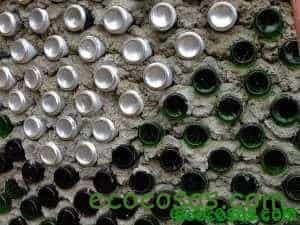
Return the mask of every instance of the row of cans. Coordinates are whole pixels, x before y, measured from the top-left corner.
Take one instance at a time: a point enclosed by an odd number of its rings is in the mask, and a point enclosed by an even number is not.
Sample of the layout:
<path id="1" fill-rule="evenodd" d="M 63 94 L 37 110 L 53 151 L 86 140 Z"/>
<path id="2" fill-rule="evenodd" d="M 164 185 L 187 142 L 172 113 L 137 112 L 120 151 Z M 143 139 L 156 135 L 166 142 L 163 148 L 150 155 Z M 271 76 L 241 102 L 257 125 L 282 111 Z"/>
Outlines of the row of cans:
<path id="1" fill-rule="evenodd" d="M 225 31 L 230 29 L 235 23 L 238 16 L 236 8 L 230 3 L 225 1 L 223 2 L 218 2 L 212 5 L 207 15 L 210 26 L 217 31 Z M 130 12 L 124 8 L 116 5 L 107 9 L 102 18 L 101 22 L 106 30 L 110 33 L 115 34 L 121 34 L 126 32 L 133 23 L 134 19 Z M 68 31 L 75 32 L 83 31 L 94 24 L 94 18 L 90 10 L 83 6 L 76 4 L 72 4 L 64 11 L 64 23 Z M 177 18 L 176 10 L 170 3 L 164 2 L 160 2 L 153 6 L 150 12 L 149 19 L 152 26 L 159 31 L 166 31 L 172 28 L 176 22 Z M 31 11 L 28 19 L 30 28 L 36 33 L 40 34 L 45 33 L 50 25 L 50 19 L 47 10 L 39 8 L 36 8 Z M 16 34 L 21 27 L 21 20 L 19 16 L 13 13 L 7 11 L 0 14 L 0 33 L 5 36 L 12 36 Z"/>
<path id="2" fill-rule="evenodd" d="M 208 21 L 212 28 L 218 31 L 225 31 L 231 28 L 235 23 L 237 19 L 237 12 L 234 6 L 227 2 L 218 2 L 211 7 L 208 13 Z M 120 6 L 113 6 L 105 12 L 101 21 L 106 30 L 112 34 L 121 34 L 127 32 L 128 28 L 133 24 L 133 17 L 126 9 Z M 90 11 L 81 5 L 73 4 L 68 7 L 64 14 L 64 23 L 68 31 L 75 32 L 79 32 L 84 30 L 94 24 L 93 17 Z M 185 32 L 178 35 L 175 45 L 175 48 L 179 56 L 186 59 L 190 59 L 202 53 L 205 47 L 204 42 L 201 36 L 194 32 Z M 175 8 L 170 3 L 163 2 L 155 5 L 150 12 L 150 22 L 158 31 L 166 31 L 172 28 L 176 22 L 177 17 Z M 142 62 L 152 55 L 152 50 L 149 41 L 143 38 L 136 37 L 131 39 L 125 43 L 122 49 L 122 54 L 125 60 L 129 63 L 138 63 Z M 105 43 L 94 36 L 86 36 L 81 42 L 78 49 L 79 54 L 82 60 L 86 62 L 94 62 L 105 53 Z M 45 42 L 43 51 L 47 58 L 54 61 L 66 56 L 69 52 L 68 45 L 62 36 L 56 35 L 51 35 Z M 37 49 L 27 40 L 22 38 L 15 41 L 10 48 L 12 58 L 17 63 L 28 63 L 37 53 Z M 21 28 L 22 23 L 20 17 L 15 13 L 7 11 L 0 14 L 0 33 L 4 36 L 14 36 Z M 50 25 L 50 19 L 47 10 L 39 8 L 34 8 L 30 14 L 28 19 L 30 29 L 39 34 L 45 33 Z"/>

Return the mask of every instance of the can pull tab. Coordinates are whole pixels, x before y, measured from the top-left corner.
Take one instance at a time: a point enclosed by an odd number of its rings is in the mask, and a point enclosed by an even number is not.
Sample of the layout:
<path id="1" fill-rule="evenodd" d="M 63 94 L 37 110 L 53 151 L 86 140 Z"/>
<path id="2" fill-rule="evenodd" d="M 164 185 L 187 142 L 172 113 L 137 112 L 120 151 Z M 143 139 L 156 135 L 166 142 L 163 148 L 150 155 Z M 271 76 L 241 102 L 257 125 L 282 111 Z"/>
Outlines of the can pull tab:
<path id="1" fill-rule="evenodd" d="M 300 54 L 300 0 L 292 0 L 293 11 L 295 24 L 297 38 L 299 54 Z"/>

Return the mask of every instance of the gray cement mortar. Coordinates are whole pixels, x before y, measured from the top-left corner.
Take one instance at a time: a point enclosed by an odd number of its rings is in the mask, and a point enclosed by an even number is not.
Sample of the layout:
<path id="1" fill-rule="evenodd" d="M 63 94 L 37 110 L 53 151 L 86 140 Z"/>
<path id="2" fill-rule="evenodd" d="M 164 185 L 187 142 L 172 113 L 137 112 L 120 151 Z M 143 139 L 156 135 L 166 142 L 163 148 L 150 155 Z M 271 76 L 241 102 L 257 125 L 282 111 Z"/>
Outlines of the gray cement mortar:
<path id="1" fill-rule="evenodd" d="M 208 170 L 208 176 L 210 180 L 209 191 L 218 191 L 220 196 L 230 196 L 230 179 L 240 171 L 248 171 L 255 175 L 261 184 L 260 193 L 272 192 L 278 189 L 282 180 L 290 173 L 300 171 L 300 153 L 288 141 L 299 128 L 299 124 L 292 127 L 284 128 L 277 126 L 270 118 L 268 109 L 272 100 L 282 92 L 287 93 L 300 100 L 300 71 L 289 69 L 278 61 L 277 49 L 284 41 L 295 37 L 289 1 L 249 0 L 229 0 L 237 7 L 239 15 L 238 23 L 228 32 L 218 33 L 209 28 L 206 18 L 206 13 L 214 1 L 206 0 L 165 0 L 175 6 L 178 16 L 178 20 L 174 28 L 164 33 L 155 32 L 149 24 L 148 14 L 152 6 L 159 1 L 146 0 L 142 1 L 126 0 L 80 1 L 72 0 L 61 3 L 55 3 L 48 0 L 34 0 L 26 6 L 19 5 L 15 0 L 1 0 L 0 11 L 8 10 L 18 12 L 24 22 L 24 26 L 18 34 L 11 38 L 0 37 L 0 48 L 7 52 L 12 41 L 22 37 L 32 42 L 39 49 L 39 56 L 26 65 L 15 65 L 11 59 L 2 59 L 0 64 L 10 67 L 18 78 L 17 89 L 25 90 L 28 96 L 33 100 L 33 104 L 26 113 L 19 115 L 11 113 L 7 107 L 7 92 L 0 91 L 0 102 L 4 105 L 2 112 L 8 115 L 16 126 L 12 133 L 6 138 L 0 140 L 1 147 L 11 138 L 16 137 L 23 139 L 27 159 L 40 161 L 38 152 L 39 147 L 51 139 L 63 148 L 64 159 L 63 164 L 71 164 L 80 172 L 81 180 L 73 189 L 66 191 L 58 190 L 63 199 L 54 210 L 43 209 L 44 217 L 54 217 L 61 208 L 72 205 L 73 195 L 79 190 L 85 187 L 93 188 L 92 177 L 99 168 L 110 165 L 111 150 L 120 144 L 132 143 L 142 155 L 135 168 L 124 170 L 112 169 L 121 185 L 116 192 L 124 193 L 128 190 L 128 179 L 133 170 L 142 167 L 148 168 L 155 175 L 157 184 L 164 183 L 178 184 L 182 174 L 194 166 L 207 172 L 207 154 L 218 147 L 226 146 L 236 155 L 236 162 L 233 169 L 224 175 L 218 175 Z M 234 40 L 245 39 L 252 41 L 258 48 L 258 60 L 251 68 L 264 68 L 272 74 L 273 87 L 271 93 L 263 98 L 250 98 L 242 87 L 242 79 L 249 68 L 237 68 L 228 61 L 229 55 L 228 49 Z M 259 39 L 251 26 L 255 12 L 271 4 L 282 13 L 285 26 L 283 36 L 272 42 Z M 142 73 L 146 65 L 155 61 L 166 62 L 175 72 L 174 85 L 165 91 L 154 92 L 147 89 L 142 80 Z M 197 95 L 190 86 L 192 73 L 202 64 L 209 64 L 220 72 L 222 83 L 220 90 L 214 96 L 206 97 Z M 119 5 L 129 10 L 135 18 L 134 24 L 125 35 L 111 35 L 101 26 L 101 18 L 105 9 L 113 5 Z M 62 21 L 64 9 L 71 3 L 79 3 L 91 9 L 95 19 L 95 25 L 81 33 L 71 33 L 66 31 Z M 219 98 L 228 92 L 242 99 L 245 107 L 241 122 L 232 127 L 225 125 L 214 116 L 214 108 Z M 263 149 L 274 145 L 279 146 L 288 153 L 290 164 L 288 172 L 276 177 L 263 173 L 258 163 L 259 156 Z M 166 94 L 176 91 L 181 92 L 189 98 L 189 116 L 180 123 L 170 123 L 159 111 L 161 100 Z M 137 36 L 148 38 L 155 54 L 144 63 L 139 65 L 128 65 L 120 55 L 121 45 L 129 38 Z M 192 60 L 182 60 L 175 54 L 174 43 L 177 34 L 184 31 L 194 31 L 202 36 L 206 45 L 205 53 Z M 267 135 L 267 142 L 261 149 L 249 152 L 242 148 L 234 137 L 242 123 L 257 122 L 262 124 Z M 121 69 L 121 82 L 115 93 L 101 93 L 93 83 L 93 71 L 104 62 L 116 64 Z M 158 147 L 145 148 L 137 139 L 137 126 L 145 120 L 154 119 L 171 132 L 165 137 Z M 202 148 L 190 150 L 183 142 L 181 138 L 184 125 L 194 121 L 201 121 L 209 126 L 211 131 L 211 140 Z M 83 89 L 92 89 L 102 97 L 104 106 L 100 113 L 90 117 L 83 117 L 74 109 L 74 94 Z M 81 61 L 77 54 L 78 41 L 87 34 L 98 36 L 108 48 L 106 54 L 94 63 L 86 64 Z M 142 116 L 130 119 L 121 115 L 118 109 L 118 96 L 128 89 L 136 89 L 143 97 L 145 106 Z M 106 116 L 116 123 L 120 133 L 114 141 L 108 144 L 99 144 L 92 138 L 91 131 L 92 120 L 100 116 Z M 48 35 L 59 34 L 66 39 L 70 47 L 70 55 L 57 62 L 49 62 L 42 53 L 43 44 Z M 186 159 L 183 169 L 175 173 L 166 173 L 160 168 L 156 157 L 165 146 L 177 146 Z M 79 167 L 74 158 L 74 146 L 81 139 L 89 140 L 96 144 L 99 156 L 97 165 L 87 168 Z M 56 82 L 56 72 L 59 67 L 66 64 L 75 66 L 80 74 L 80 85 L 75 91 L 67 92 L 59 91 Z M 62 141 L 56 135 L 53 128 L 58 117 L 71 114 L 81 125 L 81 133 L 72 141 Z M 42 112 L 40 105 L 41 95 L 50 90 L 58 90 L 67 102 L 63 112 L 57 117 L 49 117 Z M 42 116 L 47 122 L 48 132 L 39 141 L 31 141 L 24 136 L 22 123 L 26 117 L 32 114 Z M 28 29 L 28 13 L 35 7 L 45 8 L 51 17 L 51 25 L 46 34 L 38 36 Z M 40 90 L 33 92 L 26 90 L 22 81 L 24 68 L 36 65 L 46 73 L 45 79 Z M 0 176 L 0 185 L 8 178 L 13 177 L 24 185 L 21 174 L 22 163 L 16 163 L 13 170 Z M 34 195 L 41 186 L 53 182 L 53 173 L 57 167 L 47 167 L 44 181 L 30 187 L 30 194 Z M 8 214 L 0 215 L 0 224 L 5 225 L 12 218 L 20 214 L 19 209 L 21 199 L 13 201 L 13 210 Z M 95 224 L 96 218 L 105 211 L 100 209 L 96 217 L 80 219 L 83 225 Z M 121 224 L 133 224 L 134 220 L 143 214 L 150 213 L 139 209 L 133 218 L 127 221 L 117 221 Z M 288 202 L 290 206 L 300 208 L 299 204 Z M 39 219 L 28 223 L 34 225 L 42 221 Z M 167 224 L 174 224 L 170 220 Z"/>

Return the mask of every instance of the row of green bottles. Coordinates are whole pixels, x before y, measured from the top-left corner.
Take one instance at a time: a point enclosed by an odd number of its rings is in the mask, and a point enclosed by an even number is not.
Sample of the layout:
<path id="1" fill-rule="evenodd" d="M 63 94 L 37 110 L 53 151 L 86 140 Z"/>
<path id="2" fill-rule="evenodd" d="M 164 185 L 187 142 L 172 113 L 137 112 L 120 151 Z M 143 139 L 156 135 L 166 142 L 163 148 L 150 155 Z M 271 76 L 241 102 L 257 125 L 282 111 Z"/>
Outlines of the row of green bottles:
<path id="1" fill-rule="evenodd" d="M 242 147 L 246 149 L 253 150 L 260 148 L 265 143 L 266 139 L 264 130 L 260 124 L 256 123 L 250 123 L 242 126 L 236 135 L 236 139 L 238 140 Z M 191 148 L 196 148 L 201 147 L 209 140 L 210 136 L 210 132 L 209 127 L 201 123 L 195 122 L 187 125 L 183 131 L 182 138 L 185 143 Z M 142 124 L 138 127 L 138 138 L 143 145 L 148 146 L 155 146 L 159 144 L 166 132 L 160 124 L 154 121 L 149 121 Z M 297 149 L 298 148 L 300 131 L 298 131 L 291 141 Z M 224 117 L 228 119 L 228 116 Z M 220 116 L 224 116 L 223 114 Z"/>
<path id="2" fill-rule="evenodd" d="M 230 48 L 230 59 L 233 64 L 240 66 L 248 66 L 253 64 L 257 58 L 257 52 L 256 48 L 250 41 L 246 40 L 239 40 L 232 44 Z M 298 67 L 300 64 L 300 57 L 296 40 L 287 40 L 278 50 L 278 57 L 282 62 L 283 63 L 289 67 Z"/>
<path id="3" fill-rule="evenodd" d="M 194 74 L 192 78 L 192 85 L 197 93 L 203 95 L 208 95 L 212 94 L 217 91 L 221 83 L 218 75 L 214 68 L 209 66 L 205 66 L 198 69 Z M 271 81 L 270 74 L 263 70 L 253 70 L 248 73 L 245 77 L 244 82 L 244 86 L 248 94 L 254 96 L 261 96 L 265 95 L 270 91 L 272 83 Z"/>
<path id="4" fill-rule="evenodd" d="M 289 126 L 299 121 L 300 112 L 300 108 L 299 103 L 294 97 L 287 95 L 282 95 L 274 99 L 270 107 L 270 115 L 274 122 L 280 126 Z M 215 107 L 215 113 L 218 118 L 225 122 L 229 124 L 233 124 L 239 120 L 244 109 L 243 103 L 238 97 L 231 95 L 225 95 L 218 101 Z M 162 112 L 171 120 L 178 120 L 183 119 L 186 115 L 188 108 L 188 101 L 186 97 L 178 93 L 169 94 L 164 100 L 162 107 Z M 257 93 L 261 93 L 265 92 L 260 88 L 260 84 L 257 84 L 257 86 L 251 86 L 251 90 Z M 251 74 L 249 79 L 251 84 L 252 76 L 260 76 L 261 72 L 256 72 Z M 268 82 L 266 82 L 266 87 L 269 88 Z"/>
<path id="5" fill-rule="evenodd" d="M 285 172 L 288 168 L 289 161 L 287 154 L 283 150 L 276 147 L 269 147 L 262 152 L 259 158 L 260 158 L 259 162 L 262 169 L 265 173 L 271 176 L 276 176 Z M 210 152 L 208 156 L 208 165 L 211 170 L 217 173 L 223 173 L 227 172 L 231 169 L 233 165 L 235 160 L 235 156 L 230 150 L 225 147 L 221 147 Z"/>
<path id="6" fill-rule="evenodd" d="M 271 7 L 267 7 L 257 12 L 254 18 L 253 26 L 257 33 L 260 38 L 274 40 L 282 35 L 283 31 L 284 25 L 283 19 L 281 13 L 275 8 Z M 250 65 L 254 62 L 257 57 L 257 51 L 255 46 L 250 42 L 246 40 L 241 40 L 234 43 L 230 48 L 230 58 L 233 63 L 237 65 Z M 279 48 L 278 53 L 279 59 L 286 65 L 290 67 L 298 67 L 300 64 L 300 55 L 298 49 L 298 45 L 296 40 L 288 40 Z"/>

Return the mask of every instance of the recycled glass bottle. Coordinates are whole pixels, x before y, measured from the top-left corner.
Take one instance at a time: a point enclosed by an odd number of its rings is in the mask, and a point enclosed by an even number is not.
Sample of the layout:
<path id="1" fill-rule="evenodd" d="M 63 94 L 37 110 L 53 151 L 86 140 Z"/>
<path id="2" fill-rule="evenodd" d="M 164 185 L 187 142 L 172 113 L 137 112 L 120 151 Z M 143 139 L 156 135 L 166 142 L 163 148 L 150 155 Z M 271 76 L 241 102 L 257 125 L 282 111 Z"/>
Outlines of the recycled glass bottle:
<path id="1" fill-rule="evenodd" d="M 187 125 L 183 133 L 183 139 L 188 146 L 192 148 L 198 147 L 204 145 L 207 141 L 208 140 L 210 135 L 209 128 L 203 125 L 194 123 L 196 124 Z"/>
<path id="2" fill-rule="evenodd" d="M 23 217 L 28 220 L 33 220 L 42 216 L 41 206 L 39 202 L 37 197 L 33 196 L 31 196 L 21 202 L 20 209 L 20 211 Z"/>
<path id="3" fill-rule="evenodd" d="M 208 179 L 206 175 L 198 169 L 192 169 L 192 170 L 184 174 L 181 178 L 181 180 L 180 185 L 183 190 L 188 193 L 196 193 L 205 191 L 205 190 L 208 186 Z"/>
<path id="4" fill-rule="evenodd" d="M 278 175 L 286 170 L 288 166 L 288 158 L 286 154 L 286 153 L 279 149 L 275 148 L 271 148 L 266 150 L 262 153 L 261 160 L 261 165 L 264 171 L 270 175 L 274 176 L 277 175 Z"/>
<path id="5" fill-rule="evenodd" d="M 270 112 L 271 116 L 275 123 L 279 125 L 280 126 L 287 126 L 291 125 L 295 123 L 299 117 L 300 113 L 300 108 L 299 104 L 296 99 L 290 96 L 286 95 L 282 96 L 281 96 L 273 101 L 270 108 Z"/>
<path id="6" fill-rule="evenodd" d="M 80 178 L 79 174 L 73 167 L 69 165 L 65 165 L 58 168 L 54 173 L 54 181 L 57 186 L 62 189 L 69 189 L 76 185 Z"/>
<path id="7" fill-rule="evenodd" d="M 224 147 L 221 147 L 221 148 L 211 151 L 208 157 L 208 164 L 209 168 L 216 172 L 221 173 L 227 172 L 228 171 L 232 168 L 234 159 L 233 160 L 233 156 L 230 150 Z"/>
<path id="8" fill-rule="evenodd" d="M 182 166 L 184 162 L 184 160 L 178 149 L 175 147 L 166 147 L 168 148 L 164 149 L 160 155 L 159 159 L 160 165 L 165 171 L 170 172 L 174 172 L 180 169 Z"/>
<path id="9" fill-rule="evenodd" d="M 134 146 L 126 144 L 119 145 L 119 146 L 113 150 L 112 155 L 112 164 L 116 166 L 117 168 L 122 169 L 127 169 L 133 166 L 136 162 L 138 158 L 138 154 Z"/>
<path id="10" fill-rule="evenodd" d="M 256 149 L 262 146 L 265 140 L 265 134 L 263 129 L 259 124 L 251 123 L 243 126 L 242 127 L 239 131 L 237 137 L 242 146 L 247 149 Z"/>
<path id="11" fill-rule="evenodd" d="M 23 179 L 26 183 L 31 184 L 37 183 L 44 179 L 44 173 L 45 169 L 39 162 L 33 161 L 26 161 L 23 165 L 22 169 L 22 173 Z"/>
<path id="12" fill-rule="evenodd" d="M 196 70 L 193 75 L 192 80 L 192 85 L 197 93 L 200 94 L 204 95 L 208 95 L 212 94 L 219 88 L 220 84 L 220 79 L 219 81 L 218 75 L 215 69 L 210 66 L 204 66 L 206 67 L 201 67 Z"/>
<path id="13" fill-rule="evenodd" d="M 172 93 L 165 98 L 163 102 L 162 109 L 163 113 L 171 120 L 177 120 L 182 119 L 187 116 L 186 115 L 188 110 L 188 102 L 186 98 L 186 97 L 181 94 L 177 93 Z"/>
<path id="14" fill-rule="evenodd" d="M 279 53 L 278 51 L 279 58 L 284 64 L 292 68 L 297 67 L 300 65 L 300 58 L 297 41 L 295 40 L 287 40 L 279 49 Z"/>
<path id="15" fill-rule="evenodd" d="M 237 65 L 244 66 L 248 65 L 254 62 L 256 58 L 257 52 L 257 51 L 255 47 L 250 41 L 245 40 L 241 40 L 232 44 L 232 45 L 230 48 L 230 58 L 232 62 L 233 63 Z"/>
<path id="16" fill-rule="evenodd" d="M 79 220 L 80 222 L 80 220 L 79 216 L 77 212 L 74 208 L 70 207 L 66 207 L 62 209 L 61 209 L 57 215 L 57 221 L 56 225 L 80 225 Z"/>
<path id="17" fill-rule="evenodd" d="M 13 130 L 13 126 L 8 116 L 4 115 L 5 114 L 0 114 L 0 137 L 3 138 L 7 137 L 12 131 Z"/>
<path id="18" fill-rule="evenodd" d="M 237 174 L 232 178 L 230 188 L 231 186 L 231 191 L 234 193 L 239 193 L 243 195 L 244 196 L 246 196 L 252 193 L 256 193 L 258 191 L 259 185 L 259 184 L 257 180 L 253 175 L 249 173 L 242 172 Z"/>
<path id="19" fill-rule="evenodd" d="M 162 127 L 156 122 L 146 122 L 144 123 L 138 127 L 138 137 L 141 142 L 145 145 L 150 146 L 154 146 L 158 144 L 161 140 L 163 136 L 164 132 Z"/>
<path id="20" fill-rule="evenodd" d="M 16 138 L 9 140 L 6 144 L 4 148 L 6 158 L 12 161 L 12 162 L 23 161 L 27 158 L 25 158 L 25 153 L 24 149 L 22 145 L 22 141 L 20 139 Z"/>
<path id="21" fill-rule="evenodd" d="M 90 195 L 94 193 L 95 192 L 90 189 L 86 188 L 83 188 L 76 193 L 73 200 L 73 204 L 75 208 L 81 215 L 85 217 L 89 217 L 93 216 L 97 213 L 97 209 L 92 208 L 89 203 Z"/>
<path id="22" fill-rule="evenodd" d="M 116 177 L 110 169 L 100 169 L 96 174 L 93 179 L 93 183 L 96 190 L 101 193 L 110 193 L 114 191 L 118 184 L 116 178 Z"/>
<path id="23" fill-rule="evenodd" d="M 146 193 L 150 191 L 151 191 L 155 184 L 155 179 L 153 175 L 149 172 L 142 170 L 137 170 L 139 171 L 134 171 L 132 175 L 130 176 L 129 181 L 129 186 L 133 189 L 135 193 L 140 194 Z"/>
<path id="24" fill-rule="evenodd" d="M 50 209 L 54 208 L 58 205 L 59 199 L 59 194 L 57 190 L 56 189 L 55 185 L 51 184 L 47 185 L 46 185 L 40 188 L 38 192 L 38 199 L 40 203 L 42 206 Z"/>
<path id="25" fill-rule="evenodd" d="M 216 109 L 216 113 L 217 117 L 226 122 L 231 124 L 236 122 L 240 117 L 243 111 L 243 107 L 242 103 L 240 99 L 234 96 L 229 95 L 225 95 L 227 96 L 222 97 L 218 104 Z"/>
<path id="26" fill-rule="evenodd" d="M 248 73 L 244 81 L 244 84 L 245 88 L 249 95 L 256 96 L 258 97 L 261 96 L 265 95 L 270 91 L 272 83 L 271 82 L 270 75 L 266 72 L 262 70 L 255 70 Z"/>
<path id="27" fill-rule="evenodd" d="M 300 175 L 298 174 L 289 174 L 282 183 L 282 186 L 285 196 L 289 199 L 296 202 L 300 202 L 300 195 L 299 191 L 300 185 Z"/>
<path id="28" fill-rule="evenodd" d="M 282 33 L 283 25 L 283 20 L 281 15 L 279 11 L 274 8 L 265 8 L 259 11 L 255 17 L 255 20 L 254 24 L 257 31 L 260 36 L 264 38 L 273 38 L 278 36 Z"/>

